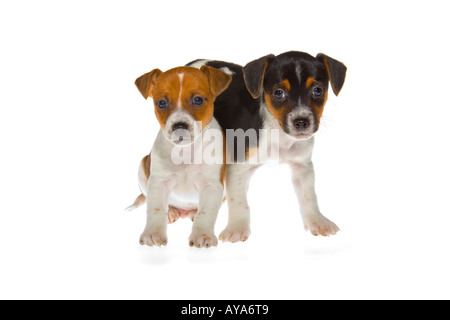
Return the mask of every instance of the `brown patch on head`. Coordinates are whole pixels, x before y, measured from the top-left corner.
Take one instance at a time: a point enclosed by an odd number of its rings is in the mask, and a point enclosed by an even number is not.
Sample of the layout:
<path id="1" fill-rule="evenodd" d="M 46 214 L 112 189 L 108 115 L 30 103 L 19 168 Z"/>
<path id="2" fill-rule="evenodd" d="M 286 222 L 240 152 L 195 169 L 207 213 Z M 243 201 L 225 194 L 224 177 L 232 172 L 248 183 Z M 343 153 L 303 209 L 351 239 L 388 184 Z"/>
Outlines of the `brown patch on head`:
<path id="1" fill-rule="evenodd" d="M 197 69 L 192 68 L 192 70 L 183 70 L 180 103 L 180 105 L 176 107 L 180 107 L 186 111 L 193 117 L 196 122 L 200 121 L 202 124 L 202 131 L 210 121 L 213 115 L 214 109 L 214 102 L 215 98 L 210 89 L 210 85 L 207 77 L 204 73 Z M 205 100 L 201 106 L 197 106 L 192 103 L 193 97 L 201 97 Z"/>
<path id="2" fill-rule="evenodd" d="M 272 100 L 273 99 L 271 95 L 266 92 L 264 93 L 265 101 L 265 102 L 269 111 L 277 121 L 282 129 L 284 129 L 284 121 L 286 117 L 292 110 L 292 106 L 285 104 L 279 107 L 275 107 Z"/>
<path id="3" fill-rule="evenodd" d="M 175 97 L 177 92 L 179 91 L 180 85 L 179 77 L 177 76 L 176 69 L 173 69 L 166 72 L 160 74 L 156 80 L 148 96 L 151 97 L 155 106 L 155 114 L 162 128 L 164 129 L 166 121 L 176 105 L 175 103 L 177 98 Z M 159 102 L 163 100 L 167 102 L 167 108 L 160 108 L 158 105 Z"/>
<path id="4" fill-rule="evenodd" d="M 175 109 L 182 109 L 190 114 L 194 120 L 202 122 L 202 130 L 209 123 L 213 115 L 215 98 L 226 89 L 231 81 L 231 76 L 219 70 L 209 67 L 204 67 L 200 70 L 192 67 L 178 67 L 161 74 L 157 79 L 152 89 L 151 93 L 155 106 L 155 110 L 156 116 L 162 127 L 164 129 L 167 119 Z M 200 106 L 194 103 L 194 97 L 200 97 L 203 102 Z M 158 103 L 161 99 L 167 102 L 164 108 L 161 108 Z"/>

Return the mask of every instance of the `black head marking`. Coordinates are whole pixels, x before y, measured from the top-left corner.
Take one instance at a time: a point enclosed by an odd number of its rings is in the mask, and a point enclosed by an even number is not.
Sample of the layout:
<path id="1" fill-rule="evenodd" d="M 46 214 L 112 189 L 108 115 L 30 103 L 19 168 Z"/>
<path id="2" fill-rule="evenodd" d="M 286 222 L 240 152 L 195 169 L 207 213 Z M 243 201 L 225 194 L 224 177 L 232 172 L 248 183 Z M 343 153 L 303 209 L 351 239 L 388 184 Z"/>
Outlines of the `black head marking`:
<path id="1" fill-rule="evenodd" d="M 243 71 L 244 75 L 244 79 L 247 89 L 254 99 L 258 98 L 262 92 L 265 71 L 270 63 L 275 57 L 275 56 L 271 54 L 250 62 L 244 67 Z"/>

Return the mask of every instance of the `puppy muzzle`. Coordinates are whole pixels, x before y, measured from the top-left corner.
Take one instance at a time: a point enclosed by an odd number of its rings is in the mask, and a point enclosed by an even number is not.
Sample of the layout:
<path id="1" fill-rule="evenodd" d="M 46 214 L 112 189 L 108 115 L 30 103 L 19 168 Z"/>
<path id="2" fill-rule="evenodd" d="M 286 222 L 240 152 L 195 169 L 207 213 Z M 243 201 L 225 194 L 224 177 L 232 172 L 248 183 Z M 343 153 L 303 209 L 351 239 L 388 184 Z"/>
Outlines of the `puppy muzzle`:
<path id="1" fill-rule="evenodd" d="M 198 129 L 196 124 L 193 118 L 185 112 L 179 111 L 174 113 L 167 119 L 164 132 L 167 139 L 174 144 L 179 145 L 187 145 L 193 143 L 195 139 Z"/>
<path id="2" fill-rule="evenodd" d="M 299 140 L 306 140 L 312 137 L 318 128 L 318 124 L 311 110 L 305 109 L 301 109 L 298 111 L 296 111 L 289 114 L 286 120 L 285 127 L 288 134 L 292 137 Z"/>

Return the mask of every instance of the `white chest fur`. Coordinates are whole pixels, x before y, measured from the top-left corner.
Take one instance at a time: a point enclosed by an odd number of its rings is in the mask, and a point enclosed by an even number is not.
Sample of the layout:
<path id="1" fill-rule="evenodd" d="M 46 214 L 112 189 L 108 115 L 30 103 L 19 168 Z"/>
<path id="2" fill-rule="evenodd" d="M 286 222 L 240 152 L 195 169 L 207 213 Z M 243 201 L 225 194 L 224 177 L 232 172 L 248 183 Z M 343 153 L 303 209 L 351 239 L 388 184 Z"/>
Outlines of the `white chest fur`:
<path id="1" fill-rule="evenodd" d="M 189 145 L 179 146 L 175 145 L 166 139 L 163 133 L 159 132 L 151 153 L 151 177 L 157 177 L 163 181 L 166 187 L 170 192 L 168 204 L 178 208 L 187 209 L 198 208 L 199 194 L 211 181 L 220 181 L 220 177 L 223 163 L 223 136 L 217 121 L 213 118 L 197 141 Z"/>

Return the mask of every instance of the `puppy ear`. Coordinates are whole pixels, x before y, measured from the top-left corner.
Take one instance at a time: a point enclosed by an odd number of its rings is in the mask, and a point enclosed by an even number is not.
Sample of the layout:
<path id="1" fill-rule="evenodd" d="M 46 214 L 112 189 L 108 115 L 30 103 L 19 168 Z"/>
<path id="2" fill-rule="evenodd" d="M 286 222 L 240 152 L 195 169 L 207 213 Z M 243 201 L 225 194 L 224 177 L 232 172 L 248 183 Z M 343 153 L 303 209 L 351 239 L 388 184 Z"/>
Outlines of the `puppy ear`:
<path id="1" fill-rule="evenodd" d="M 345 80 L 347 67 L 342 63 L 324 54 L 320 53 L 315 57 L 324 64 L 327 70 L 329 77 L 332 89 L 335 95 L 337 96 L 342 88 L 344 84 Z"/>
<path id="2" fill-rule="evenodd" d="M 143 75 L 136 79 L 135 84 L 139 91 L 146 100 L 150 95 L 151 98 L 151 92 L 156 82 L 156 80 L 162 73 L 162 71 L 158 69 L 155 69 L 150 72 Z"/>
<path id="3" fill-rule="evenodd" d="M 217 97 L 219 95 L 228 87 L 231 82 L 232 78 L 231 75 L 228 74 L 218 69 L 208 66 L 202 66 L 200 70 L 201 71 L 208 77 L 208 78 L 210 86 L 210 90 L 213 95 Z"/>
<path id="4" fill-rule="evenodd" d="M 275 56 L 271 54 L 250 62 L 244 66 L 243 71 L 244 75 L 244 79 L 247 89 L 254 99 L 258 98 L 262 92 L 265 71 Z"/>

